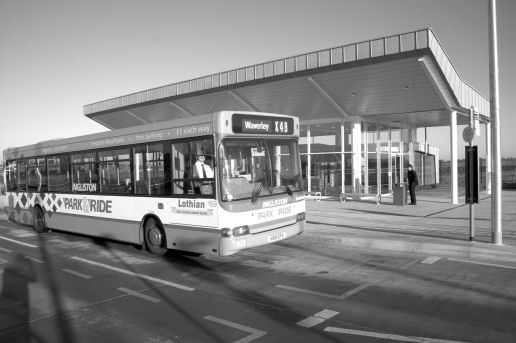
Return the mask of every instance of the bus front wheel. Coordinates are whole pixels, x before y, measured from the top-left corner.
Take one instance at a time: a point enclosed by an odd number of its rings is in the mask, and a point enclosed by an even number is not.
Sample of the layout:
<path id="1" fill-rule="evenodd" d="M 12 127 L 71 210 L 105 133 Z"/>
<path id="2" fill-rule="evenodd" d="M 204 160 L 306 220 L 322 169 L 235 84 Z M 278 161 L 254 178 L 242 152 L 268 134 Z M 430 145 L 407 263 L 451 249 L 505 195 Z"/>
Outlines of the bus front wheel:
<path id="1" fill-rule="evenodd" d="M 164 230 L 159 222 L 155 218 L 151 217 L 145 222 L 144 230 L 144 234 L 145 242 L 147 247 L 153 254 L 161 256 L 167 252 L 166 243 L 166 238 Z"/>
<path id="2" fill-rule="evenodd" d="M 40 233 L 44 233 L 48 231 L 46 227 L 45 221 L 44 214 L 42 210 L 39 206 L 34 207 L 33 216 L 33 228 L 35 232 Z"/>

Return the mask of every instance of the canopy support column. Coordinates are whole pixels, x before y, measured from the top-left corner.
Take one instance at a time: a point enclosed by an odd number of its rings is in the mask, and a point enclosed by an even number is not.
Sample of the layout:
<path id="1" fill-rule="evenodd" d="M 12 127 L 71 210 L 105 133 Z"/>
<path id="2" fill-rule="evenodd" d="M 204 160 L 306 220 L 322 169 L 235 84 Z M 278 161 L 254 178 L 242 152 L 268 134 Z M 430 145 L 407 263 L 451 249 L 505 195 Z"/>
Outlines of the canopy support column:
<path id="1" fill-rule="evenodd" d="M 353 155 L 353 193 L 361 193 L 361 184 L 362 182 L 361 177 L 362 172 L 361 168 L 362 164 L 361 147 L 361 122 L 357 121 L 353 123 L 352 133 L 353 139 L 352 149 Z"/>
<path id="2" fill-rule="evenodd" d="M 451 204 L 458 204 L 458 174 L 457 151 L 457 111 L 450 111 L 450 146 L 451 168 Z"/>
<path id="3" fill-rule="evenodd" d="M 491 193 L 491 180 L 492 168 L 492 164 L 491 157 L 492 159 L 491 142 L 491 124 L 486 122 L 485 126 L 486 138 L 486 193 L 490 195 Z"/>

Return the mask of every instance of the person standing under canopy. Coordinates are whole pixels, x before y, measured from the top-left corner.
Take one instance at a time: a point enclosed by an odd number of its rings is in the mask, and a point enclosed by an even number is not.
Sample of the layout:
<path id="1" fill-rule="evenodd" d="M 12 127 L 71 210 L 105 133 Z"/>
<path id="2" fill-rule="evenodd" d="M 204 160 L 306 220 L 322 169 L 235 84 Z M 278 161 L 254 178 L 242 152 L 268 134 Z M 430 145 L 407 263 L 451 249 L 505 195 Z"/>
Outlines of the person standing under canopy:
<path id="1" fill-rule="evenodd" d="M 411 201 L 410 205 L 416 205 L 417 201 L 416 200 L 415 188 L 419 185 L 418 180 L 417 174 L 413 169 L 412 165 L 410 163 L 408 166 L 408 184 Z"/>

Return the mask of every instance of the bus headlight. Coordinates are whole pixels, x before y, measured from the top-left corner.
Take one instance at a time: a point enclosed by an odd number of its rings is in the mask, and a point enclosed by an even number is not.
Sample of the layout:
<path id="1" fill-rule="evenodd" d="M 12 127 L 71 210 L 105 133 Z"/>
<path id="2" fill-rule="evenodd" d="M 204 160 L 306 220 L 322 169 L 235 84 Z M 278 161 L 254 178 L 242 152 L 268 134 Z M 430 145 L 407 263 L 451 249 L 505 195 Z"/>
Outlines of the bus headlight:
<path id="1" fill-rule="evenodd" d="M 302 213 L 298 213 L 296 218 L 296 222 L 297 222 L 305 220 L 305 212 L 300 212 Z"/>
<path id="2" fill-rule="evenodd" d="M 233 228 L 223 228 L 221 231 L 221 236 L 224 237 L 237 237 L 246 235 L 250 234 L 249 226 L 246 225 Z"/>
<path id="3" fill-rule="evenodd" d="M 238 227 L 237 227 L 233 229 L 233 234 L 235 237 L 242 236 L 250 234 L 250 231 L 248 226 L 246 225 Z"/>

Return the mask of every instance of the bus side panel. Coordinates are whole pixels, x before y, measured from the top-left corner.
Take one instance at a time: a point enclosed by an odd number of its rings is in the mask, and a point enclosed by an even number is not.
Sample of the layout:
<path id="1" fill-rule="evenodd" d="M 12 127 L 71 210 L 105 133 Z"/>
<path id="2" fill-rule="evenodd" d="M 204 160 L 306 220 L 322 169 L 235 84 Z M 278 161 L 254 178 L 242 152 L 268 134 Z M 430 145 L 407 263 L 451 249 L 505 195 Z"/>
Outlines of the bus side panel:
<path id="1" fill-rule="evenodd" d="M 215 229 L 205 229 L 173 225 L 165 225 L 165 228 L 167 240 L 167 248 L 192 252 L 197 253 L 213 255 L 218 255 L 220 236 L 219 230 Z"/>
<path id="2" fill-rule="evenodd" d="M 103 238 L 126 242 L 140 244 L 138 231 L 139 227 L 139 222 L 121 220 L 104 218 L 97 218 L 93 221 L 92 217 L 81 215 L 53 214 L 50 218 L 47 213 L 46 218 L 47 228 L 60 229 L 64 231 L 83 234 Z"/>
<path id="3" fill-rule="evenodd" d="M 18 197 L 22 198 L 21 197 L 24 193 L 8 192 L 6 194 L 4 211 L 7 215 L 9 220 L 22 224 L 32 225 L 32 208 L 26 200 L 23 204 L 21 201 L 17 201 Z M 22 200 L 23 199 L 27 199 L 26 195 Z"/>
<path id="4" fill-rule="evenodd" d="M 139 243 L 139 224 L 147 209 L 157 207 L 155 199 L 99 195 L 44 193 L 10 192 L 7 196 L 7 209 L 9 218 L 19 223 L 32 225 L 33 208 L 39 204 L 44 213 L 47 228 L 101 237 L 128 242 Z"/>
<path id="5" fill-rule="evenodd" d="M 134 243 L 140 244 L 140 222 L 146 215 L 151 214 L 159 218 L 166 231 L 168 248 L 210 254 L 217 254 L 219 249 L 220 233 L 217 226 L 219 210 L 215 199 L 201 198 L 169 198 L 147 197 L 121 196 L 90 194 L 30 193 L 16 193 L 12 192 L 7 195 L 8 214 L 11 219 L 24 224 L 32 225 L 32 213 L 34 206 L 38 205 L 42 207 L 45 217 L 47 228 Z"/>
<path id="6" fill-rule="evenodd" d="M 167 239 L 167 248 L 206 254 L 218 254 L 220 238 L 220 231 L 217 226 L 219 210 L 216 199 L 186 198 L 171 198 L 166 200 L 166 204 L 160 218 L 164 226 Z"/>

